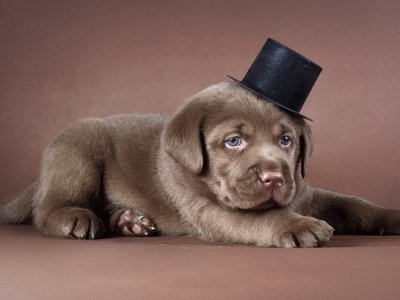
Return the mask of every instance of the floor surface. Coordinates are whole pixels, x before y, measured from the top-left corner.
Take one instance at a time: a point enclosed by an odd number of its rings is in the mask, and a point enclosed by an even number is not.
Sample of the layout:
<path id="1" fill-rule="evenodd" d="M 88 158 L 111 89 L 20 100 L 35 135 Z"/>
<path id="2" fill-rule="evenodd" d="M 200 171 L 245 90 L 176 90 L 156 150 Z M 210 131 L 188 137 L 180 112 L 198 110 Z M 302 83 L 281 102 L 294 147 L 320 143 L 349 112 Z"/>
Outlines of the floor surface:
<path id="1" fill-rule="evenodd" d="M 32 226 L 12 226 L 0 225 L 0 300 L 35 299 L 151 299 L 400 299 L 399 271 L 400 267 L 400 237 L 335 236 L 327 247 L 313 249 L 278 249 L 205 242 L 195 238 L 181 237 L 128 238 L 122 237 L 90 241 L 57 239 L 40 236 Z"/>

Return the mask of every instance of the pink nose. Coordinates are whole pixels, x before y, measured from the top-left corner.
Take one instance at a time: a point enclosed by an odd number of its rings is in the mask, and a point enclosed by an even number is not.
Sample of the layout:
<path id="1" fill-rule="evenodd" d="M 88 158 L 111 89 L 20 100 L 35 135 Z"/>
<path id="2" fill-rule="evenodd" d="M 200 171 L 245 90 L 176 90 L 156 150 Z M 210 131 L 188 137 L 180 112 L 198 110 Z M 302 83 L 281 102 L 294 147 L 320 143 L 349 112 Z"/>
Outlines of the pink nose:
<path id="1" fill-rule="evenodd" d="M 285 182 L 283 176 L 281 172 L 263 171 L 259 174 L 260 181 L 263 183 L 266 188 L 280 188 Z"/>

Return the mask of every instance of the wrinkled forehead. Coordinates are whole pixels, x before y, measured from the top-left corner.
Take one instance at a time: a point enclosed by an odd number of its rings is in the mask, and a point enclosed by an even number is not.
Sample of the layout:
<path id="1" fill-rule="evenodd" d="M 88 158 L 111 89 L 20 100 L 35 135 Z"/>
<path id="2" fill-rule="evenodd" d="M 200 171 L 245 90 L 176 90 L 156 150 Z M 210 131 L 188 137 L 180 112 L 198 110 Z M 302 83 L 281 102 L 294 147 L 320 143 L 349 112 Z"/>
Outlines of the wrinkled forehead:
<path id="1" fill-rule="evenodd" d="M 211 139 L 216 138 L 220 135 L 232 132 L 245 132 L 260 133 L 264 135 L 278 135 L 284 132 L 293 132 L 294 135 L 298 131 L 296 121 L 293 117 L 268 101 L 252 96 L 245 95 L 244 97 L 228 97 L 218 103 L 206 117 L 203 126 L 204 131 Z"/>

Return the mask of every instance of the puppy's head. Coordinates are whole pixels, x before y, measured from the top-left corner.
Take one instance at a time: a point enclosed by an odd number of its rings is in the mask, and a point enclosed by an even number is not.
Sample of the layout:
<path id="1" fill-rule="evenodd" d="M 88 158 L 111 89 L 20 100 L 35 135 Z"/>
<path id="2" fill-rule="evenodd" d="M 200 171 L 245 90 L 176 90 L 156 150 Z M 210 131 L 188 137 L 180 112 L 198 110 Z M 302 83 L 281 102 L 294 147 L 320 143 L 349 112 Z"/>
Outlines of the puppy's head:
<path id="1" fill-rule="evenodd" d="M 272 207 L 284 207 L 290 204 L 294 197 L 298 181 L 304 177 L 306 164 L 312 149 L 310 128 L 303 119 L 283 111 L 271 103 L 262 99 L 233 82 L 225 82 L 210 87 L 196 95 L 180 110 L 175 114 L 167 125 L 163 133 L 162 140 L 163 148 L 184 170 L 196 176 L 209 187 L 219 204 L 232 208 L 245 209 L 266 209 Z"/>

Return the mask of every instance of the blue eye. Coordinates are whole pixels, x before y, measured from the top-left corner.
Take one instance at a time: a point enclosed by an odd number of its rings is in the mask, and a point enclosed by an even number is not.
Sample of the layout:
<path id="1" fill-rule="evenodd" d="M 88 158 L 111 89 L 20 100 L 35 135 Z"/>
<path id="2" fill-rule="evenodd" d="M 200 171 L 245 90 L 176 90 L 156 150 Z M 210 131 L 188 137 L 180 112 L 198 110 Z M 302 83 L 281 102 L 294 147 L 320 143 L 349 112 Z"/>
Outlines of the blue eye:
<path id="1" fill-rule="evenodd" d="M 232 149 L 230 148 L 234 148 L 237 147 L 241 145 L 242 141 L 240 137 L 234 136 L 236 137 L 228 138 L 230 139 L 226 140 L 225 145 L 226 147 Z"/>
<path id="2" fill-rule="evenodd" d="M 282 135 L 280 139 L 280 144 L 285 147 L 291 146 L 290 145 L 292 141 L 291 137 L 287 135 Z"/>

